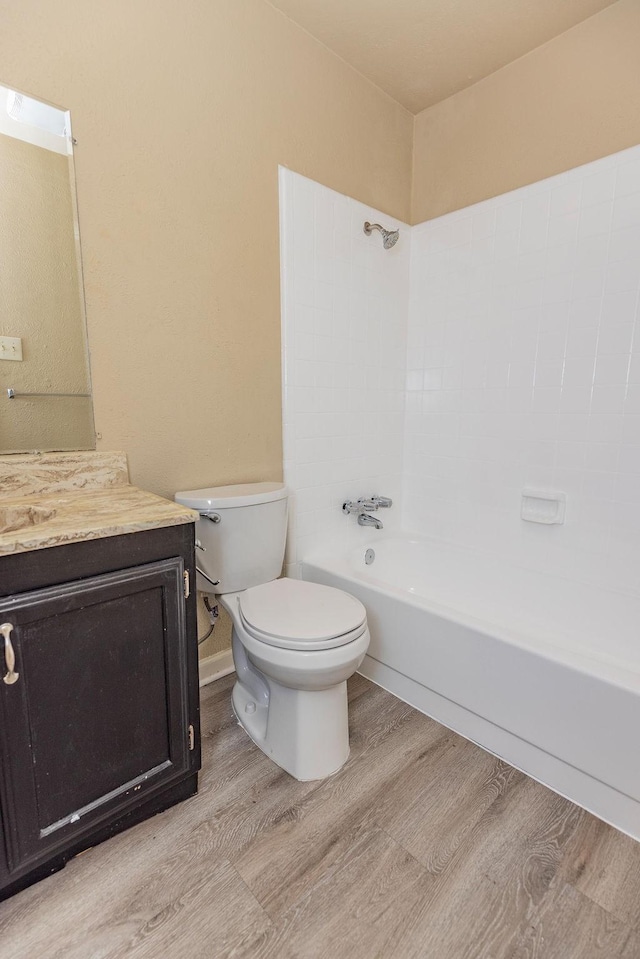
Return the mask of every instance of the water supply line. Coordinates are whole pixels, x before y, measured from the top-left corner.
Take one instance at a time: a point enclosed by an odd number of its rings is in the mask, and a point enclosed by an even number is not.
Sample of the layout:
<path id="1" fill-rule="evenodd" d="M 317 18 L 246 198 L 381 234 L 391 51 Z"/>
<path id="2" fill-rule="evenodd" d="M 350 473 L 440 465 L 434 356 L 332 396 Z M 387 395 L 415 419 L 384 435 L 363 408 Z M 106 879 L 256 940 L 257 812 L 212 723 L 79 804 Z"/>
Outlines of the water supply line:
<path id="1" fill-rule="evenodd" d="M 212 634 L 214 631 L 217 620 L 219 617 L 219 609 L 217 604 L 211 606 L 208 595 L 203 593 L 202 596 L 204 604 L 209 614 L 211 625 L 209 629 L 205 635 L 201 637 L 198 637 L 198 646 L 202 645 Z"/>

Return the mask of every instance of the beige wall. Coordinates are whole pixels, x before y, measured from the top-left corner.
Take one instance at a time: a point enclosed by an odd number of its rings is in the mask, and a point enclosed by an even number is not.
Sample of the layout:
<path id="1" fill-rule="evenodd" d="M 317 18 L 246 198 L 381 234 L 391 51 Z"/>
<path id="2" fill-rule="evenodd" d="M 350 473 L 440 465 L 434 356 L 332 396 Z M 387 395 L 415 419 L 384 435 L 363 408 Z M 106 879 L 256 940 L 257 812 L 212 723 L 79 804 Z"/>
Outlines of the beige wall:
<path id="1" fill-rule="evenodd" d="M 0 136 L 0 335 L 22 337 L 23 362 L 0 360 L 0 387 L 13 387 L 18 392 L 89 392 L 83 315 L 76 257 L 75 228 L 69 157 L 6 135 Z M 0 393 L 0 451 L 90 448 L 94 442 L 90 401 L 85 399 L 40 398 L 7 400 Z"/>
<path id="2" fill-rule="evenodd" d="M 640 0 L 621 0 L 612 6 L 467 89 L 418 114 L 415 126 L 412 222 L 416 223 L 564 171 L 640 142 Z"/>
<path id="3" fill-rule="evenodd" d="M 280 335 L 277 167 L 279 163 L 407 219 L 410 195 L 412 119 L 407 112 L 262 0 L 113 0 L 109 4 L 77 0 L 28 0 L 3 6 L 0 40 L 1 81 L 70 109 L 77 143 L 76 160 L 96 422 L 100 448 L 127 450 L 133 482 L 166 495 L 180 488 L 281 477 Z"/>
<path id="4" fill-rule="evenodd" d="M 127 450 L 133 483 L 170 496 L 176 489 L 280 477 L 282 471 L 278 205 L 278 163 L 407 220 L 409 213 L 413 118 L 401 107 L 262 0 L 112 0 L 107 4 L 80 0 L 27 0 L 3 5 L 0 44 L 1 82 L 70 109 L 78 145 L 75 152 L 98 448 Z M 229 639 L 224 622 L 202 652 L 209 653 Z"/>

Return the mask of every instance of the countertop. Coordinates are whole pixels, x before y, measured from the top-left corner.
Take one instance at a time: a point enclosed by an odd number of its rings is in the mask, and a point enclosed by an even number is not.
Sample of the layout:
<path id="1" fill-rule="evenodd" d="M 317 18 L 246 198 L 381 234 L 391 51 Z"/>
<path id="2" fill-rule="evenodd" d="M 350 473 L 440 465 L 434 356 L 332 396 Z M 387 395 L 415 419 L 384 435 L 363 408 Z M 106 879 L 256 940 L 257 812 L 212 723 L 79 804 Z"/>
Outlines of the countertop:
<path id="1" fill-rule="evenodd" d="M 0 555 L 43 549 L 61 545 L 193 522 L 198 518 L 198 513 L 172 501 L 129 485 L 126 454 L 119 452 L 84 452 L 5 455 L 0 457 L 0 508 L 5 518 L 28 512 L 50 517 L 39 523 L 0 533 Z"/>
<path id="2" fill-rule="evenodd" d="M 55 516 L 40 523 L 0 534 L 0 555 L 43 549 L 65 544 L 193 522 L 198 518 L 197 512 L 130 485 L 120 485 L 113 488 L 51 493 L 25 497 L 3 498 L 1 504 L 3 509 L 30 507 L 46 510 L 55 510 Z"/>

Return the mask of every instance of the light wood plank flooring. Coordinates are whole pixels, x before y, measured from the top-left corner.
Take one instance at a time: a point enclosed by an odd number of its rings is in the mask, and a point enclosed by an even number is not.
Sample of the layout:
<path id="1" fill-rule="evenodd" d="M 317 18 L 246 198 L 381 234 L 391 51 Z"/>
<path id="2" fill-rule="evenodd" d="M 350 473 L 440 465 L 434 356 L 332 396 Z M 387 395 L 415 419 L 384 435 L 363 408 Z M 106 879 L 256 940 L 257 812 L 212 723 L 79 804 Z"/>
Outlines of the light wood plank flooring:
<path id="1" fill-rule="evenodd" d="M 640 845 L 357 676 L 350 682 L 352 754 L 342 772 L 321 784 L 299 784 L 267 760 L 234 722 L 229 702 L 231 677 L 205 688 L 203 695 L 203 768 L 198 796 L 77 857 L 62 871 L 0 905 L 0 959 L 220 959 L 239 956 L 254 959 L 388 959 L 640 959 Z"/>

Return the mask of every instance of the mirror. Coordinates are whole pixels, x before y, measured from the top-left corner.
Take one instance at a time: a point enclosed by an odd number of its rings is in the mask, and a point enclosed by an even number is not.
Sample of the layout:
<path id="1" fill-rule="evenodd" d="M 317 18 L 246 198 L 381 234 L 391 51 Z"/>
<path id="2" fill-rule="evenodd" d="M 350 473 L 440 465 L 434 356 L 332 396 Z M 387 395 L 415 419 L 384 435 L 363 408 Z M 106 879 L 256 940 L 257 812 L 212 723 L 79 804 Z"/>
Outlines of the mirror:
<path id="1" fill-rule="evenodd" d="M 73 158 L 73 145 L 69 112 L 0 85 L 0 453 L 60 450 L 95 449 L 95 444 Z"/>

